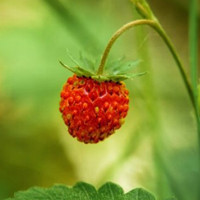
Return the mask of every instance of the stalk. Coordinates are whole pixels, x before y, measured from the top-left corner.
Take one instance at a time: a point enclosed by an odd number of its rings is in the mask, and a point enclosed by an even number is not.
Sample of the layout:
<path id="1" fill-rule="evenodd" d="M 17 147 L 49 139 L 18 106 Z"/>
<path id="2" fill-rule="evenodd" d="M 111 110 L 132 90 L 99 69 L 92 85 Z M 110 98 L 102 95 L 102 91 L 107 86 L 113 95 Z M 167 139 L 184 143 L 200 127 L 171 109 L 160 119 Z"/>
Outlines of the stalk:
<path id="1" fill-rule="evenodd" d="M 200 147 L 200 144 L 200 118 L 197 101 L 197 96 L 191 86 L 185 71 L 182 63 L 171 41 L 157 19 L 153 16 L 152 18 L 146 19 L 135 20 L 128 23 L 124 25 L 115 32 L 108 43 L 105 49 L 98 69 L 97 74 L 99 76 L 103 74 L 103 72 L 106 62 L 108 56 L 112 47 L 115 42 L 123 33 L 132 28 L 136 26 L 143 25 L 147 25 L 153 28 L 159 35 L 161 37 L 171 53 L 176 63 L 182 78 L 187 91 L 194 109 L 195 116 L 197 124 L 198 142 Z M 194 85 L 197 86 L 197 82 L 195 78 L 193 78 Z M 195 43 L 194 45 L 192 42 L 193 46 L 198 45 Z M 196 76 L 195 72 L 193 76 Z M 193 69 L 197 70 L 195 67 Z M 199 152 L 200 150 L 200 148 L 199 147 Z"/>
<path id="2" fill-rule="evenodd" d="M 119 37 L 121 35 L 125 32 L 131 28 L 132 28 L 139 25 L 147 25 L 154 26 L 152 25 L 156 23 L 152 20 L 143 19 L 139 20 L 132 21 L 124 25 L 114 33 L 107 45 L 105 49 L 98 69 L 97 75 L 102 75 L 103 73 L 104 67 L 109 53 L 112 47 L 115 42 Z"/>
<path id="3" fill-rule="evenodd" d="M 125 32 L 131 28 L 132 28 L 139 25 L 147 25 L 153 28 L 161 37 L 167 46 L 171 53 L 179 69 L 180 73 L 185 85 L 191 101 L 195 111 L 195 114 L 198 120 L 198 112 L 195 105 L 195 100 L 192 89 L 190 84 L 183 66 L 178 56 L 174 47 L 164 30 L 161 26 L 157 20 L 145 19 L 141 19 L 139 20 L 135 20 L 124 25 L 114 33 L 107 45 L 104 51 L 99 67 L 97 73 L 97 75 L 102 75 L 105 65 L 107 58 L 112 47 L 116 40 Z"/>

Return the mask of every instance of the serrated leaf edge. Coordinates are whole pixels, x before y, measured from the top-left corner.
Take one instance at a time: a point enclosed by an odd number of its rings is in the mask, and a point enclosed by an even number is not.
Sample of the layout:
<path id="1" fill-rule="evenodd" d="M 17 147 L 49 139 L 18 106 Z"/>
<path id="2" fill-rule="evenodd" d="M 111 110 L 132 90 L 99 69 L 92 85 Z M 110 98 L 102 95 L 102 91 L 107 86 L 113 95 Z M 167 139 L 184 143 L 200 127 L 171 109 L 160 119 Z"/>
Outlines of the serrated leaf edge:
<path id="1" fill-rule="evenodd" d="M 117 194 L 120 196 L 125 198 L 126 195 L 133 191 L 135 191 L 139 189 L 148 194 L 152 196 L 154 196 L 149 192 L 147 191 L 142 188 L 137 188 L 126 193 L 125 194 L 123 188 L 119 185 L 112 182 L 108 182 L 104 184 L 97 190 L 96 189 L 93 185 L 83 182 L 78 182 L 72 187 L 67 186 L 63 184 L 56 184 L 48 188 L 36 187 L 29 188 L 28 190 L 24 191 L 19 191 L 15 193 L 13 198 L 8 198 L 5 200 L 14 200 L 20 198 L 19 194 L 20 195 L 24 194 L 22 193 L 26 193 L 26 194 L 32 191 L 40 192 L 43 191 L 44 193 L 44 195 L 49 195 L 47 192 L 48 191 L 49 191 L 55 187 L 63 187 L 63 189 L 70 190 L 76 189 L 80 189 L 79 186 L 82 185 L 86 185 L 84 186 L 89 187 L 93 189 L 95 189 L 93 190 L 97 192 L 96 193 L 97 197 L 102 197 L 101 194 L 102 196 L 101 192 L 105 190 L 103 189 L 106 189 L 106 187 L 116 188 L 120 191 L 121 189 L 121 193 Z M 113 192 L 112 189 L 111 192 Z M 46 194 L 45 193 L 46 191 Z M 99 195 L 101 196 L 98 196 Z"/>

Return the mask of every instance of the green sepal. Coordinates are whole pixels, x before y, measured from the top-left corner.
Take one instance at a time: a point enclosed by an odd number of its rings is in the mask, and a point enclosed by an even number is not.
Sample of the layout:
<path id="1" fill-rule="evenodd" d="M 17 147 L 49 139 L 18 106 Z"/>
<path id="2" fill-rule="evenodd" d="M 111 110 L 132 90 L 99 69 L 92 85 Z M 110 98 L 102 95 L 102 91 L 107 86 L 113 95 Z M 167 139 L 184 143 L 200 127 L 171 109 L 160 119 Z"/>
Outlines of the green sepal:
<path id="1" fill-rule="evenodd" d="M 115 65 L 111 65 L 111 67 L 109 69 L 109 74 L 113 74 L 117 75 L 121 74 L 125 74 L 132 69 L 136 67 L 140 64 L 141 60 L 134 60 L 136 61 L 132 61 L 120 62 L 119 63 Z M 121 61 L 123 61 L 122 59 Z"/>
<path id="2" fill-rule="evenodd" d="M 92 76 L 93 75 L 95 74 L 93 73 L 92 72 L 81 67 L 80 66 L 76 66 L 79 71 L 83 73 L 82 74 L 88 77 Z"/>
<path id="3" fill-rule="evenodd" d="M 61 65 L 70 71 L 78 75 L 79 76 L 83 76 L 90 77 L 94 75 L 95 74 L 81 67 L 77 66 L 73 67 L 68 67 L 70 66 L 66 65 L 60 61 L 59 61 Z"/>
<path id="4" fill-rule="evenodd" d="M 110 80 L 107 76 L 101 75 L 94 75 L 90 77 L 95 80 L 100 82 L 107 81 L 113 80 L 111 78 Z"/>
<path id="5" fill-rule="evenodd" d="M 157 20 L 149 5 L 146 0 L 131 0 L 131 1 L 135 6 L 136 9 L 141 16 L 146 19 L 150 19 Z"/>
<path id="6" fill-rule="evenodd" d="M 147 73 L 148 72 L 143 72 L 139 73 L 133 74 L 128 74 L 112 75 L 94 75 L 90 77 L 93 79 L 101 82 L 104 81 L 109 81 L 111 80 L 117 82 L 123 81 L 127 79 L 132 79 L 143 75 Z"/>
<path id="7" fill-rule="evenodd" d="M 105 67 L 104 73 L 100 75 L 97 74 L 97 67 L 99 62 L 99 58 L 95 60 L 90 58 L 85 57 L 84 58 L 82 54 L 80 54 L 80 58 L 78 61 L 67 51 L 68 58 L 76 65 L 73 67 L 66 65 L 60 61 L 60 64 L 67 69 L 78 76 L 82 77 L 82 76 L 86 77 L 90 77 L 100 82 L 105 81 L 113 81 L 117 82 L 122 81 L 127 79 L 131 79 L 146 74 L 146 72 L 138 73 L 135 74 L 131 72 L 132 69 L 138 66 L 141 61 L 142 60 L 127 61 L 123 61 L 126 59 L 123 57 L 118 59 L 107 63 Z"/>
<path id="8" fill-rule="evenodd" d="M 94 59 L 90 58 L 88 57 L 90 56 L 83 56 L 81 52 L 80 51 L 80 56 L 78 60 L 73 57 L 67 49 L 67 55 L 70 60 L 77 66 L 79 66 L 77 67 L 81 69 L 79 70 L 83 72 L 83 74 L 84 76 L 84 73 L 88 73 L 88 72 L 92 74 L 95 74 L 96 70 L 95 68 L 95 64 L 96 64 Z"/>
<path id="9" fill-rule="evenodd" d="M 69 65 L 66 65 L 60 61 L 59 61 L 62 66 L 67 69 L 73 73 L 77 74 L 78 76 L 82 76 L 82 75 L 77 68 L 68 66 Z"/>
<path id="10" fill-rule="evenodd" d="M 95 66 L 96 62 L 95 64 L 96 61 L 93 61 L 95 60 L 87 56 L 86 58 L 86 56 L 84 57 L 80 51 L 80 58 L 79 59 L 82 65 L 86 67 L 84 68 L 86 68 L 90 71 L 95 72 L 96 71 Z"/>
<path id="11" fill-rule="evenodd" d="M 122 81 L 127 79 L 131 79 L 141 76 L 145 75 L 147 72 L 140 72 L 142 73 L 130 74 L 131 73 L 127 74 L 122 74 L 114 75 L 110 75 L 106 76 L 108 77 L 108 79 L 116 81 Z"/>

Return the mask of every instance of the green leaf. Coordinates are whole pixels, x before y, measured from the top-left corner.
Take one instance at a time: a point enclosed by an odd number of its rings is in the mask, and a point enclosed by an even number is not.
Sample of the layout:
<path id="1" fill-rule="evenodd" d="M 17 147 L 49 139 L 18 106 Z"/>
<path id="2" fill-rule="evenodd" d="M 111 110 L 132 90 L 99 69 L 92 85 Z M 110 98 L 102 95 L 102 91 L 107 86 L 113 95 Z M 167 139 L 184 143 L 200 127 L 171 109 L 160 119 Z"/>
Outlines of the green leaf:
<path id="1" fill-rule="evenodd" d="M 125 195 L 123 190 L 119 185 L 109 182 L 100 187 L 98 191 L 91 185 L 83 182 L 79 182 L 73 187 L 68 187 L 64 185 L 55 185 L 49 188 L 43 188 L 35 187 L 31 188 L 26 191 L 22 191 L 15 193 L 14 197 L 12 198 L 6 199 L 9 200 L 155 200 L 154 196 L 148 192 L 143 189 L 136 189 L 131 191 L 126 194 Z"/>
<path id="2" fill-rule="evenodd" d="M 95 187 L 92 186 L 92 185 L 82 182 L 80 182 L 76 184 L 73 188 L 74 191 L 79 192 L 80 199 L 90 200 L 97 199 L 98 195 L 97 191 L 96 191 Z"/>
<path id="3" fill-rule="evenodd" d="M 123 189 L 119 186 L 113 183 L 109 182 L 107 183 L 101 187 L 98 191 L 99 195 L 99 198 L 103 200 L 119 200 L 123 199 L 124 195 Z"/>
<path id="4" fill-rule="evenodd" d="M 125 195 L 125 200 L 130 200 L 128 199 L 135 200 L 155 200 L 155 197 L 150 193 L 141 188 L 137 188 L 139 189 L 135 189 L 129 192 Z"/>
<path id="5" fill-rule="evenodd" d="M 10 198 L 6 200 L 53 200 L 51 199 L 60 200 L 69 200 L 73 199 L 70 197 L 74 196 L 72 190 L 64 185 L 56 185 L 52 187 L 47 189 L 36 187 L 31 188 L 26 191 L 22 191 L 15 193 L 14 198 Z"/>

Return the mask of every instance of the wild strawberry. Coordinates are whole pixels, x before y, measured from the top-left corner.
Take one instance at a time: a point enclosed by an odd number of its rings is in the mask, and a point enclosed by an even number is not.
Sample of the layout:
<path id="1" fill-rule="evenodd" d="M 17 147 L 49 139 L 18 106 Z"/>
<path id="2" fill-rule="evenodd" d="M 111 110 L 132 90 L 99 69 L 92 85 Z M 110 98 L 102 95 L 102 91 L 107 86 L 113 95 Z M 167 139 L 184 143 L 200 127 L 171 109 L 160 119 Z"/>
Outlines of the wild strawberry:
<path id="1" fill-rule="evenodd" d="M 91 78 L 83 77 L 78 77 L 77 75 L 73 75 L 73 76 L 69 78 L 63 88 L 61 93 L 60 110 L 65 123 L 68 127 L 69 132 L 72 136 L 85 143 L 96 143 L 103 140 L 109 136 L 114 133 L 115 130 L 120 128 L 127 114 L 128 110 L 129 99 L 128 95 L 128 91 L 125 86 L 122 82 L 107 81 L 99 82 Z"/>
<path id="2" fill-rule="evenodd" d="M 86 143 L 96 143 L 103 140 L 115 132 L 115 130 L 120 128 L 123 123 L 129 108 L 129 99 L 128 95 L 129 93 L 125 85 L 122 81 L 131 78 L 145 74 L 143 73 L 133 74 L 128 72 L 130 69 L 138 64 L 138 61 L 130 61 L 124 63 L 122 59 L 116 61 L 109 64 L 109 67 L 106 67 L 106 73 L 103 73 L 103 70 L 107 53 L 104 53 L 98 70 L 96 73 L 95 65 L 92 61 L 81 57 L 81 65 L 73 58 L 68 54 L 69 58 L 77 65 L 73 67 L 69 67 L 61 62 L 59 63 L 75 74 L 71 77 L 69 77 L 61 92 L 60 111 L 62 114 L 63 119 L 68 128 L 69 133 L 80 141 Z"/>

